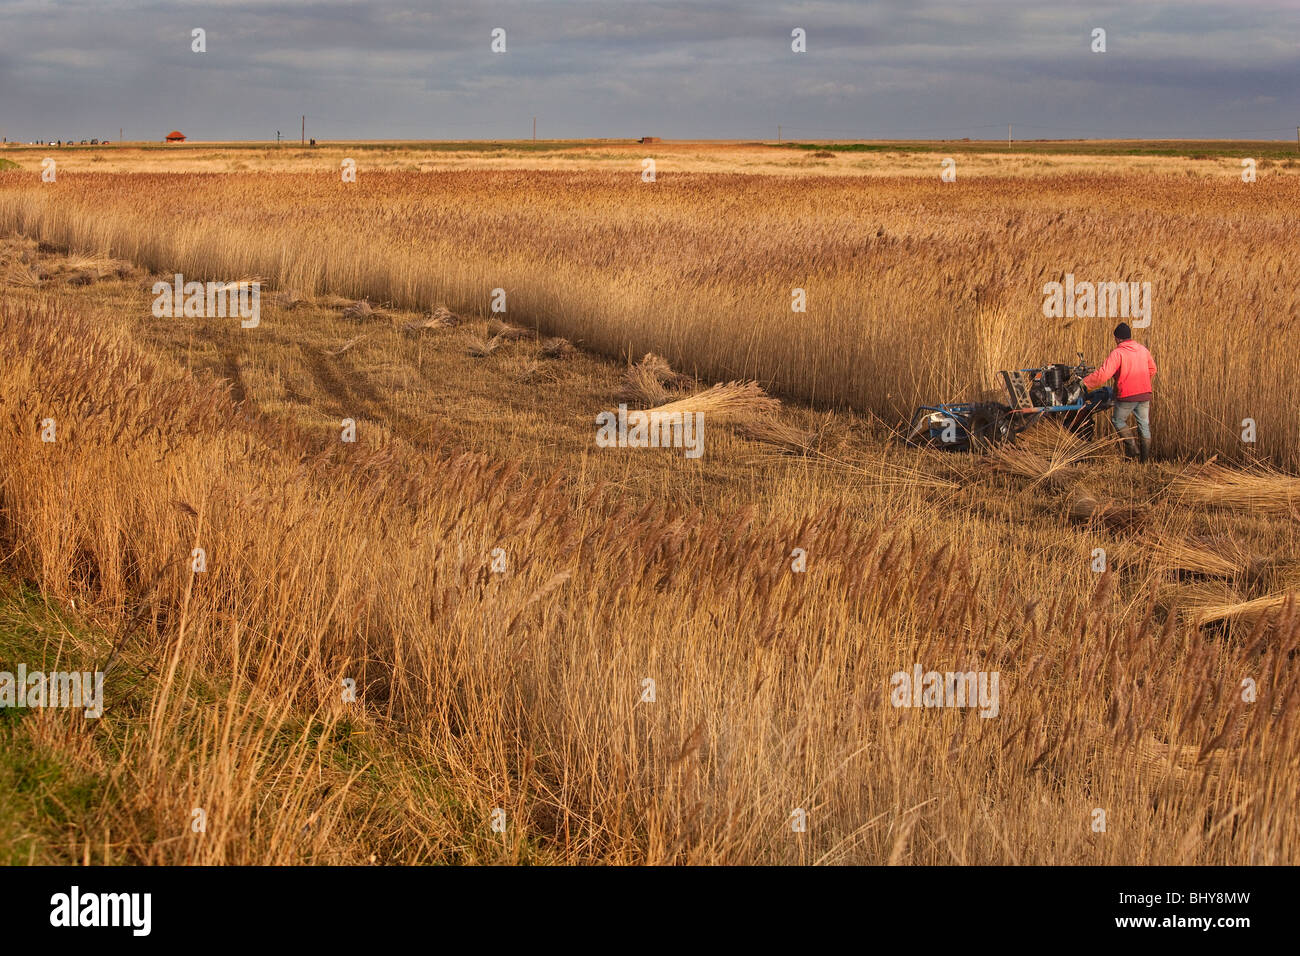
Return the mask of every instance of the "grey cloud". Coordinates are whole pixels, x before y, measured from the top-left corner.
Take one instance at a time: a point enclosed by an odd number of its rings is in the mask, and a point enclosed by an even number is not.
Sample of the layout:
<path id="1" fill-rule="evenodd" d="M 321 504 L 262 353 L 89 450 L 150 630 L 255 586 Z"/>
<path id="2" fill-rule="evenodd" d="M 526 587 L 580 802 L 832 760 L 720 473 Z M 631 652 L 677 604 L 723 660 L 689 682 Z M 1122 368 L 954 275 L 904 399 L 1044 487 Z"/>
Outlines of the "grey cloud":
<path id="1" fill-rule="evenodd" d="M 323 138 L 522 137 L 535 114 L 545 136 L 771 137 L 780 122 L 796 136 L 998 136 L 987 128 L 1012 120 L 1033 136 L 1234 135 L 1263 128 L 1270 138 L 1285 138 L 1300 108 L 1300 10 L 1285 2 L 1102 2 L 1083 5 L 1042 0 L 911 0 L 775 3 L 716 0 L 641 2 L 610 0 L 481 3 L 222 1 L 197 5 L 116 0 L 53 2 L 0 1 L 0 126 L 11 139 L 96 136 L 124 125 L 130 138 L 154 139 L 175 126 L 200 139 L 269 139 L 307 113 L 310 131 Z M 1088 48 L 1093 26 L 1107 29 L 1108 53 L 1092 54 Z M 490 53 L 490 30 L 507 29 L 509 53 Z M 807 29 L 808 53 L 790 52 L 790 29 Z M 208 53 L 190 53 L 191 28 L 207 30 Z"/>

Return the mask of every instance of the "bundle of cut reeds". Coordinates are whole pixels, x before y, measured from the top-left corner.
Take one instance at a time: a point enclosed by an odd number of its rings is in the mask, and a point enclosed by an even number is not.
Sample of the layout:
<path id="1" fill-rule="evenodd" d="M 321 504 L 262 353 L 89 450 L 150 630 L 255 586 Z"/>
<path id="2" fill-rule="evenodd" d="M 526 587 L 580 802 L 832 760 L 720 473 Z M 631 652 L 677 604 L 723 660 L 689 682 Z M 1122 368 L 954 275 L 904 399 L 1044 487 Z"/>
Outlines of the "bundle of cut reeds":
<path id="1" fill-rule="evenodd" d="M 1071 520 L 1091 525 L 1099 525 L 1113 531 L 1132 531 L 1144 524 L 1150 513 L 1146 506 L 1138 504 L 1128 504 L 1107 500 L 1100 500 L 1087 492 L 1083 492 L 1071 502 L 1068 513 Z"/>
<path id="2" fill-rule="evenodd" d="M 1300 519 L 1300 479 L 1260 465 L 1246 471 L 1238 471 L 1212 464 L 1193 475 L 1181 477 L 1173 482 L 1171 490 L 1190 501 L 1270 514 L 1290 514 Z"/>
<path id="3" fill-rule="evenodd" d="M 497 338 L 507 341 L 520 339 L 535 335 L 532 330 L 510 325 L 495 318 L 491 318 L 487 324 L 487 333 L 489 337 Z"/>
<path id="4" fill-rule="evenodd" d="M 733 381 L 723 384 L 719 384 L 696 394 L 648 409 L 652 415 L 667 415 L 677 413 L 699 413 L 708 415 L 713 420 L 736 422 L 753 419 L 774 412 L 780 405 L 779 400 L 767 396 L 756 381 L 741 382 Z"/>

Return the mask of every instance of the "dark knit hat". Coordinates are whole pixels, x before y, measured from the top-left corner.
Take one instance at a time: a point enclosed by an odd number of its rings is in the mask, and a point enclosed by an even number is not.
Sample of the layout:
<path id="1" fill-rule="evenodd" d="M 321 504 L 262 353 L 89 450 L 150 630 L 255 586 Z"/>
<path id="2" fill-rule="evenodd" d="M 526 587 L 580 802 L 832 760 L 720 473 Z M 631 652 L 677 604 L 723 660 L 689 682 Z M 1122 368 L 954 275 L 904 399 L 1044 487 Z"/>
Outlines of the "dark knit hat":
<path id="1" fill-rule="evenodd" d="M 1115 339 L 1120 340 L 1126 340 L 1131 339 L 1131 329 L 1127 323 L 1120 323 L 1114 330 L 1113 334 Z"/>

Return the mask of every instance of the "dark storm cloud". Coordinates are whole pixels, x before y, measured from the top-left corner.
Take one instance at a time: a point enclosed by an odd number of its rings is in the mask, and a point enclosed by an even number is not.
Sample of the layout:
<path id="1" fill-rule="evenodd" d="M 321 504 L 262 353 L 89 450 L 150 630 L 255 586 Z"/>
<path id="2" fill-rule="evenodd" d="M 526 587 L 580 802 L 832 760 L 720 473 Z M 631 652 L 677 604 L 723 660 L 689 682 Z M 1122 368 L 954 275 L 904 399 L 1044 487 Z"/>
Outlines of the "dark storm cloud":
<path id="1" fill-rule="evenodd" d="M 1010 121 L 1024 137 L 1165 135 L 1286 137 L 1300 119 L 1300 11 L 1287 2 L 1003 2 L 996 0 L 771 3 L 730 0 L 661 3 L 614 0 L 449 3 L 229 2 L 190 4 L 99 0 L 92 2 L 0 1 L 0 130 L 13 139 L 105 136 L 125 126 L 129 138 L 156 139 L 175 126 L 200 139 L 293 137 L 305 112 L 311 133 L 326 138 L 523 137 L 536 114 L 542 136 L 772 137 L 781 122 L 792 136 L 1001 136 Z M 1106 28 L 1108 52 L 1094 55 L 1089 48 L 1092 28 Z M 492 28 L 507 30 L 507 54 L 489 52 Z M 791 53 L 790 30 L 807 30 L 808 53 Z M 207 30 L 207 53 L 190 52 L 192 28 Z"/>

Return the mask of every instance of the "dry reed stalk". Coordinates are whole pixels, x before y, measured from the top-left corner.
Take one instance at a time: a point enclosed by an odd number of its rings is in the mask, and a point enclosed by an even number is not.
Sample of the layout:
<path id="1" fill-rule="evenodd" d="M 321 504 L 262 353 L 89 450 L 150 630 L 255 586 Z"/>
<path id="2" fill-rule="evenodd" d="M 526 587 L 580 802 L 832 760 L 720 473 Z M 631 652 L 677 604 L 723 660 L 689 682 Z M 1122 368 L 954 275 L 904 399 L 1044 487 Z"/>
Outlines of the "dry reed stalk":
<path id="1" fill-rule="evenodd" d="M 620 400 L 644 406 L 654 406 L 666 403 L 694 380 L 675 372 L 664 358 L 653 353 L 646 353 L 642 359 L 625 370 L 621 381 Z"/>
<path id="2" fill-rule="evenodd" d="M 1231 540 L 1203 538 L 1193 540 L 1160 535 L 1143 542 L 1143 549 L 1149 554 L 1156 565 L 1166 570 L 1210 577 L 1256 579 L 1274 565 L 1274 559 L 1257 554 Z"/>
<path id="3" fill-rule="evenodd" d="M 1200 624 L 1243 618 L 1253 619 L 1263 614 L 1289 607 L 1293 608 L 1300 592 L 1293 590 L 1244 601 L 1203 605 L 1187 609 L 1191 617 Z"/>
<path id="4" fill-rule="evenodd" d="M 1056 487 L 1078 475 L 1078 464 L 1096 454 L 1097 449 L 1056 423 L 1044 422 L 1017 436 L 1013 444 L 995 445 L 989 449 L 986 459 L 995 470 L 1030 479 L 1031 486 L 1041 483 Z"/>
<path id="5" fill-rule="evenodd" d="M 805 430 L 787 422 L 774 415 L 766 414 L 750 419 L 742 420 L 738 425 L 738 433 L 749 439 L 776 446 L 787 453 L 806 456 L 819 454 L 824 432 L 820 429 L 814 430 Z"/>
<path id="6" fill-rule="evenodd" d="M 4 280 L 5 284 L 16 286 L 22 288 L 34 288 L 39 287 L 42 281 L 42 276 L 35 267 L 22 263 L 13 263 L 7 271 Z"/>
<path id="7" fill-rule="evenodd" d="M 555 369 L 548 367 L 537 361 L 529 361 L 515 377 L 515 381 L 528 383 L 549 382 L 553 383 L 560 379 Z"/>
<path id="8" fill-rule="evenodd" d="M 362 299 L 354 302 L 343 310 L 343 317 L 356 321 L 366 321 L 385 316 L 387 312 L 372 305 L 368 299 Z"/>
<path id="9" fill-rule="evenodd" d="M 1237 471 L 1212 463 L 1196 474 L 1178 478 L 1171 484 L 1171 490 L 1190 501 L 1262 513 L 1300 516 L 1300 479 L 1262 466 L 1256 466 L 1250 471 Z"/>
<path id="10" fill-rule="evenodd" d="M 694 395 L 648 409 L 651 414 L 666 415 L 677 413 L 702 413 L 717 421 L 751 420 L 774 412 L 781 406 L 779 401 L 766 395 L 756 381 L 732 382 L 716 385 Z"/>
<path id="11" fill-rule="evenodd" d="M 1150 509 L 1144 505 L 1134 504 L 1123 504 L 1110 500 L 1099 500 L 1090 493 L 1083 492 L 1070 503 L 1067 513 L 1071 520 L 1090 525 L 1099 525 L 1113 531 L 1130 532 L 1137 530 L 1146 522 L 1150 515 Z"/>
<path id="12" fill-rule="evenodd" d="M 430 315 L 431 322 L 426 327 L 434 328 L 441 327 L 456 327 L 465 323 L 463 317 L 452 311 L 444 305 L 439 305 L 434 309 Z"/>
<path id="13" fill-rule="evenodd" d="M 468 338 L 467 352 L 470 356 L 478 358 L 488 357 L 497 351 L 503 340 L 500 336 L 485 338 L 473 334 Z"/>
<path id="14" fill-rule="evenodd" d="M 361 333 L 351 338 L 337 348 L 326 350 L 326 354 L 336 357 L 347 351 L 357 344 L 369 337 L 369 333 Z"/>
<path id="15" fill-rule="evenodd" d="M 100 254 L 90 255 L 78 255 L 74 254 L 66 257 L 63 261 L 66 268 L 75 272 L 90 272 L 98 279 L 102 279 L 112 276 L 121 276 L 130 271 L 130 265 Z"/>
<path id="16" fill-rule="evenodd" d="M 424 318 L 404 323 L 402 327 L 404 331 L 411 334 L 415 334 L 424 330 L 446 328 L 451 327 L 448 323 L 435 316 L 425 316 Z"/>
<path id="17" fill-rule="evenodd" d="M 632 366 L 624 373 L 618 397 L 620 401 L 641 406 L 653 406 L 663 404 L 671 400 L 677 393 L 668 389 L 652 374 L 648 374 L 637 366 Z"/>
<path id="18" fill-rule="evenodd" d="M 291 311 L 297 308 L 307 300 L 295 290 L 287 290 L 279 293 L 275 300 L 278 307 L 286 311 Z"/>
<path id="19" fill-rule="evenodd" d="M 1007 474 L 1030 479 L 1032 484 L 1062 480 L 1072 477 L 1077 473 L 1077 469 L 1054 462 L 1031 450 L 1010 445 L 990 447 L 985 457 L 985 461 L 993 470 Z"/>
<path id="20" fill-rule="evenodd" d="M 61 265 L 67 271 L 75 273 L 86 272 L 98 277 L 107 266 L 107 260 L 98 256 L 74 255 L 63 259 Z"/>
<path id="21" fill-rule="evenodd" d="M 487 324 L 487 333 L 489 337 L 501 339 L 507 341 L 512 341 L 535 336 L 535 331 L 510 325 L 495 318 L 490 318 Z"/>
<path id="22" fill-rule="evenodd" d="M 576 349 L 568 340 L 562 337 L 553 337 L 545 340 L 539 348 L 538 353 L 539 357 L 547 359 L 561 359 L 566 358 L 575 353 Z"/>

